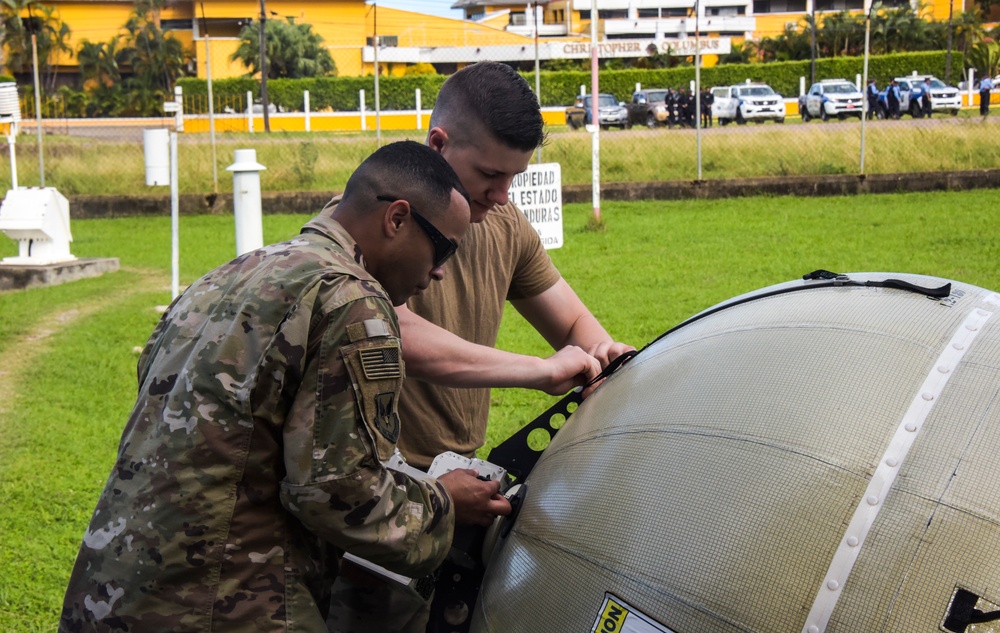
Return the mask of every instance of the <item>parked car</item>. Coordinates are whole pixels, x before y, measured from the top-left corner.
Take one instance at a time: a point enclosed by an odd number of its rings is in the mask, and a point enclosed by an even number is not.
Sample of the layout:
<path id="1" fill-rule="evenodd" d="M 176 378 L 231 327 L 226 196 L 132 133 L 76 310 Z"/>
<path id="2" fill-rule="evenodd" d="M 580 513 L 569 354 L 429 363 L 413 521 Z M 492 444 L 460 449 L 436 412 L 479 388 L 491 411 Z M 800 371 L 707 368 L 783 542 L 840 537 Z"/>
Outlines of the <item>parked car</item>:
<path id="1" fill-rule="evenodd" d="M 804 123 L 816 117 L 826 122 L 831 117 L 836 117 L 842 120 L 849 116 L 862 117 L 864 112 L 864 96 L 854 83 L 843 79 L 829 79 L 817 82 L 812 85 L 807 93 L 799 97 L 799 110 Z"/>
<path id="2" fill-rule="evenodd" d="M 762 83 L 747 83 L 724 87 L 716 87 L 711 90 L 714 100 L 712 107 L 712 113 L 723 126 L 732 121 L 742 125 L 751 120 L 760 123 L 770 119 L 780 124 L 784 122 L 786 110 L 783 98 L 769 86 Z"/>
<path id="3" fill-rule="evenodd" d="M 624 130 L 628 125 L 628 114 L 624 103 L 618 101 L 611 93 L 599 93 L 598 98 L 598 122 L 601 128 L 606 130 L 610 127 L 619 127 Z M 574 104 L 566 109 L 566 124 L 576 130 L 592 121 L 591 110 L 592 95 L 585 95 L 576 98 Z"/>
<path id="4" fill-rule="evenodd" d="M 900 98 L 900 114 L 908 113 L 914 118 L 920 118 L 924 116 L 921 100 L 923 95 L 926 78 L 930 78 L 931 94 L 931 112 L 946 112 L 956 117 L 961 107 L 961 96 L 957 87 L 949 86 L 935 77 L 927 75 L 912 75 L 894 78 L 899 86 Z M 877 115 L 881 118 L 885 118 L 887 114 L 886 89 L 879 92 L 878 109 Z"/>
<path id="5" fill-rule="evenodd" d="M 631 102 L 626 107 L 628 114 L 628 126 L 635 125 L 645 125 L 651 128 L 665 124 L 668 120 L 668 112 L 665 100 L 668 93 L 666 89 L 639 90 L 633 93 Z"/>

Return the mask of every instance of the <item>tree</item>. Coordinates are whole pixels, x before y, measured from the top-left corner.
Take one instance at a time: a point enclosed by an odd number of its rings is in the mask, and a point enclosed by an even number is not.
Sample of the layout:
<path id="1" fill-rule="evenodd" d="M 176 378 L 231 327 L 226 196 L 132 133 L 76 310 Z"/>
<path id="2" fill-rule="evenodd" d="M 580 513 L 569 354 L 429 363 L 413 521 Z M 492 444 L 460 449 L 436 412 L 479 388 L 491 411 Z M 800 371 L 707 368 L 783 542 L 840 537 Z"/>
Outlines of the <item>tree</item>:
<path id="1" fill-rule="evenodd" d="M 83 90 L 93 90 L 99 86 L 110 87 L 118 84 L 121 80 L 121 73 L 118 61 L 119 49 L 118 51 L 119 37 L 114 37 L 107 43 L 93 43 L 88 40 L 83 40 L 77 54 L 77 59 L 83 82 Z"/>
<path id="2" fill-rule="evenodd" d="M 862 54 L 864 44 L 864 15 L 854 15 L 847 11 L 842 11 L 834 14 L 825 16 L 820 27 L 817 32 L 817 42 L 823 57 L 834 57 L 838 55 L 852 56 Z"/>
<path id="3" fill-rule="evenodd" d="M 124 45 L 118 57 L 120 63 L 129 67 L 132 75 L 126 81 L 130 91 L 152 95 L 158 92 L 165 96 L 171 94 L 176 79 L 184 75 L 189 57 L 184 51 L 182 43 L 169 32 L 161 29 L 159 25 L 159 13 L 165 0 L 137 0 L 134 11 L 124 26 L 126 32 L 122 37 Z M 150 110 L 158 111 L 163 98 L 150 96 L 150 103 L 156 101 L 156 107 Z"/>
<path id="4" fill-rule="evenodd" d="M 758 56 L 758 49 L 756 43 L 750 40 L 742 42 L 736 42 L 732 43 L 730 52 L 719 56 L 719 64 L 732 64 L 751 63 L 757 60 Z"/>
<path id="5" fill-rule="evenodd" d="M 153 115 L 161 112 L 164 100 L 171 98 L 176 79 L 184 75 L 191 54 L 185 51 L 181 42 L 169 32 L 160 28 L 159 14 L 165 0 L 137 0 L 133 12 L 123 26 L 123 32 L 104 43 L 82 42 L 77 54 L 84 88 L 91 95 L 92 101 L 87 107 L 90 116 Z"/>
<path id="6" fill-rule="evenodd" d="M 290 18 L 285 21 L 277 20 L 266 20 L 265 52 L 269 79 L 317 77 L 331 75 L 336 75 L 336 65 L 329 52 L 323 44 L 323 37 L 312 31 L 312 26 L 308 24 L 297 24 Z M 237 49 L 230 57 L 230 61 L 240 61 L 249 70 L 248 76 L 260 73 L 260 24 L 255 21 L 243 27 L 239 35 L 241 42 Z"/>
<path id="7" fill-rule="evenodd" d="M 982 15 L 977 11 L 961 11 L 953 22 L 954 32 L 957 48 L 961 50 L 963 54 L 967 54 L 971 47 L 983 40 L 985 36 L 985 30 Z"/>
<path id="8" fill-rule="evenodd" d="M 974 45 L 970 48 L 965 60 L 967 66 L 975 69 L 977 78 L 981 78 L 986 76 L 993 77 L 1000 74 L 1000 45 L 996 42 L 989 42 L 983 41 Z"/>
<path id="9" fill-rule="evenodd" d="M 35 35 L 39 65 L 39 75 L 44 76 L 46 85 L 53 88 L 55 79 L 55 69 L 51 63 L 54 56 L 60 53 L 72 55 L 73 51 L 67 43 L 72 30 L 55 16 L 55 9 L 41 4 L 35 0 L 0 0 L 0 18 L 2 22 L 0 33 L 0 43 L 7 51 L 6 66 L 11 73 L 27 73 L 32 71 L 32 52 L 31 35 Z"/>
<path id="10" fill-rule="evenodd" d="M 810 18 L 806 18 L 806 24 L 801 29 L 795 25 L 786 25 L 781 33 L 773 38 L 767 37 L 763 38 L 758 45 L 759 54 L 763 61 L 794 61 L 810 59 L 811 55 L 811 46 L 808 31 L 810 27 Z"/>

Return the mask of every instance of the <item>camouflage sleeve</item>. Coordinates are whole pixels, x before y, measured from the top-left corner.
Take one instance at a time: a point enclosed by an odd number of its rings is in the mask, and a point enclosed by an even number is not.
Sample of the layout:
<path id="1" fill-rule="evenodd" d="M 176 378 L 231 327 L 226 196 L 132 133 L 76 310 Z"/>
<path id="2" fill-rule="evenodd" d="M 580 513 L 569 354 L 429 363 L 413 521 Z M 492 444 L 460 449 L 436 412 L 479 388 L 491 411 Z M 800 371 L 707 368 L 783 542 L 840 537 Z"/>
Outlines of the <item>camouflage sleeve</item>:
<path id="1" fill-rule="evenodd" d="M 384 468 L 381 463 L 391 455 L 401 428 L 396 405 L 404 374 L 395 315 L 387 301 L 369 296 L 354 300 L 314 318 L 310 339 L 319 343 L 309 345 L 302 382 L 284 429 L 284 456 L 287 473 L 280 492 L 284 506 L 314 533 L 341 548 L 397 572 L 413 576 L 424 575 L 439 566 L 450 547 L 455 518 L 448 492 L 436 481 L 417 481 Z"/>

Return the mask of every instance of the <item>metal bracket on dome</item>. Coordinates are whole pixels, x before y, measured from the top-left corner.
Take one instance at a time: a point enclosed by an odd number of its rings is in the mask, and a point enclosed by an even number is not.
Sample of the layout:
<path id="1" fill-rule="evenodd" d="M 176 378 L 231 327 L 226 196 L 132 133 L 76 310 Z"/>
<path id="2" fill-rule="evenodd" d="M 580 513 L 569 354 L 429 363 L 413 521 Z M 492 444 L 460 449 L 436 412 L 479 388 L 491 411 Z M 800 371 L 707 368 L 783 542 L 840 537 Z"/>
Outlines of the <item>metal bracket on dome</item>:
<path id="1" fill-rule="evenodd" d="M 629 351 L 622 354 L 609 363 L 603 371 L 586 385 L 576 388 L 499 445 L 493 448 L 488 457 L 488 461 L 504 468 L 514 477 L 514 484 L 523 481 L 537 462 L 544 448 L 534 450 L 529 443 L 529 437 L 534 432 L 539 430 L 549 435 L 546 447 L 562 425 L 556 426 L 551 422 L 558 416 L 562 416 L 564 423 L 583 400 L 582 394 L 584 390 L 599 381 L 607 378 L 639 353 L 635 351 Z"/>
<path id="2" fill-rule="evenodd" d="M 566 420 L 583 400 L 582 394 L 583 388 L 578 387 L 565 396 L 536 418 L 506 440 L 491 450 L 488 457 L 489 462 L 503 467 L 514 477 L 515 483 L 523 481 L 539 459 L 543 449 L 533 449 L 529 443 L 529 437 L 533 432 L 541 430 L 548 433 L 550 442 L 558 431 L 558 427 L 552 424 L 552 420 L 561 415 Z"/>

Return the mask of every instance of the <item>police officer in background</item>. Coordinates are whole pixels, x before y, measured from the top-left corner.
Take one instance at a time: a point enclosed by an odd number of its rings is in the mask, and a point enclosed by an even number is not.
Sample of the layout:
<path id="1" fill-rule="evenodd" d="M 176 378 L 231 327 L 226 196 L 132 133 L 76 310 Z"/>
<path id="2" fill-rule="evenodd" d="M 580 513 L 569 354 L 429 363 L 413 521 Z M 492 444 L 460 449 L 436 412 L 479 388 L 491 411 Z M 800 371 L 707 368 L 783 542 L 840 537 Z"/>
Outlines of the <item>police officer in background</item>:
<path id="1" fill-rule="evenodd" d="M 876 118 L 878 107 L 878 93 L 879 93 L 875 79 L 870 79 L 867 87 L 866 88 L 866 96 L 868 109 L 866 117 L 870 120 Z"/>
<path id="2" fill-rule="evenodd" d="M 921 103 L 924 116 L 931 117 L 932 113 L 931 92 L 931 83 L 930 78 L 925 78 L 922 88 Z"/>
<path id="3" fill-rule="evenodd" d="M 668 127 L 673 128 L 677 123 L 677 94 L 673 88 L 668 88 L 667 94 L 665 98 L 665 106 L 667 110 L 668 120 Z"/>
<path id="4" fill-rule="evenodd" d="M 510 509 L 496 482 L 479 481 L 474 471 L 458 470 L 436 479 L 416 480 L 384 468 L 402 428 L 396 409 L 403 378 L 398 321 L 393 307 L 445 277 L 443 267 L 470 226 L 469 195 L 448 163 L 436 150 L 405 140 L 376 150 L 351 176 L 337 210 L 316 215 L 296 238 L 249 252 L 205 275 L 177 298 L 155 328 L 138 361 L 139 395 L 122 437 L 117 459 L 85 535 L 65 596 L 59 631 L 275 630 L 310 633 L 324 630 L 331 586 L 343 550 L 350 551 L 400 573 L 419 575 L 435 569 L 448 553 L 455 522 L 484 523 Z"/>
<path id="5" fill-rule="evenodd" d="M 887 88 L 886 94 L 887 114 L 888 118 L 895 119 L 900 119 L 900 93 L 897 81 L 893 79 Z"/>
<path id="6" fill-rule="evenodd" d="M 991 77 L 985 76 L 980 81 L 979 85 L 980 107 L 980 116 L 987 116 L 989 112 L 991 97 L 991 92 L 994 86 L 994 83 Z"/>

